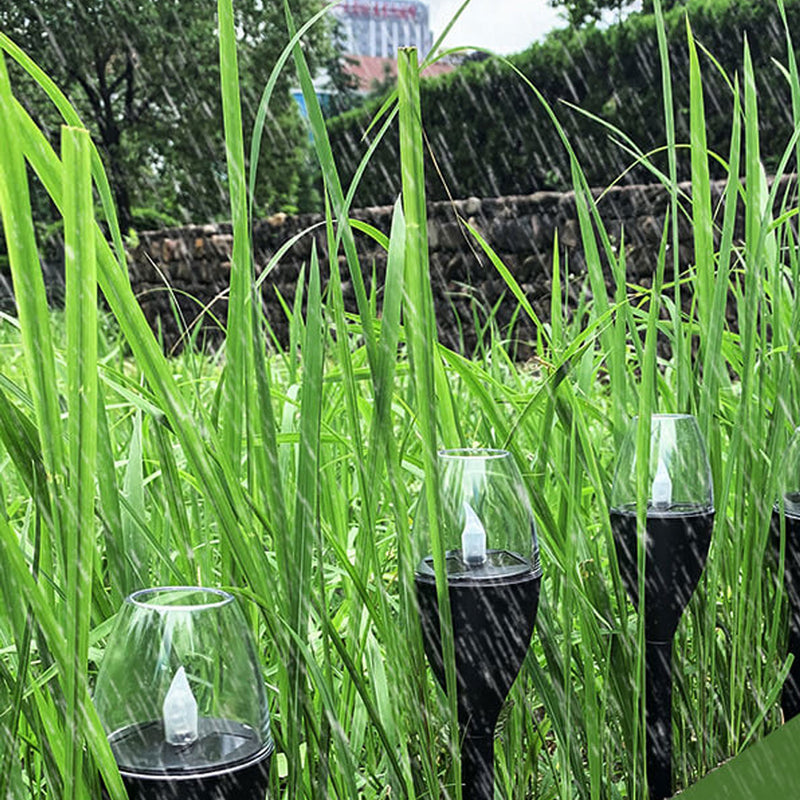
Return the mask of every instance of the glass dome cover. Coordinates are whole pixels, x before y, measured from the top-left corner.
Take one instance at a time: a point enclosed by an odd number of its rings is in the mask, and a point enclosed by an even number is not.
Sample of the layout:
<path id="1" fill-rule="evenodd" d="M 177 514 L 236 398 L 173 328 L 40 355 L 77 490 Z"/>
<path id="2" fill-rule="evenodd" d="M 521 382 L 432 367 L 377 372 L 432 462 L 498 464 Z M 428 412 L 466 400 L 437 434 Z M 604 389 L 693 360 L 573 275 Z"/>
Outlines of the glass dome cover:
<path id="1" fill-rule="evenodd" d="M 647 514 L 678 513 L 689 511 L 713 511 L 713 488 L 705 444 L 695 417 L 689 414 L 652 414 L 651 421 L 649 471 L 647 482 L 649 489 Z M 611 495 L 611 509 L 635 511 L 637 474 L 636 461 L 636 443 L 639 419 L 635 416 L 630 425 L 618 457 Z"/>
<path id="2" fill-rule="evenodd" d="M 443 450 L 438 453 L 440 507 L 440 532 L 445 548 L 448 580 L 488 580 L 531 572 L 541 575 L 538 546 L 532 512 L 522 478 L 511 454 L 499 449 L 466 448 Z M 432 547 L 428 527 L 427 505 L 423 491 L 414 523 L 418 573 L 433 575 Z"/>
<path id="3" fill-rule="evenodd" d="M 217 589 L 180 586 L 139 590 L 127 597 L 120 610 L 98 674 L 94 702 L 120 769 L 153 774 L 196 774 L 242 763 L 273 749 L 267 700 L 253 639 L 241 611 L 231 594 Z"/>

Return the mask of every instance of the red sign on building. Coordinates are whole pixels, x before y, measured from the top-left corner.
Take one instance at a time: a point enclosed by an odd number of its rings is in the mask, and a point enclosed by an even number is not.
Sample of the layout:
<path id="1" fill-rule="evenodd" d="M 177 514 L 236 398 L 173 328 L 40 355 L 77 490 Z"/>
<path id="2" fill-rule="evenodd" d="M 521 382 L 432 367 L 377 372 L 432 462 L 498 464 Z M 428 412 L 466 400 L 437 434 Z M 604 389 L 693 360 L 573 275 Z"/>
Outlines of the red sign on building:
<path id="1" fill-rule="evenodd" d="M 349 16 L 359 16 L 382 19 L 391 19 L 411 21 L 417 21 L 418 13 L 418 5 L 414 3 L 401 2 L 389 0 L 346 0 L 335 8 L 343 14 Z"/>

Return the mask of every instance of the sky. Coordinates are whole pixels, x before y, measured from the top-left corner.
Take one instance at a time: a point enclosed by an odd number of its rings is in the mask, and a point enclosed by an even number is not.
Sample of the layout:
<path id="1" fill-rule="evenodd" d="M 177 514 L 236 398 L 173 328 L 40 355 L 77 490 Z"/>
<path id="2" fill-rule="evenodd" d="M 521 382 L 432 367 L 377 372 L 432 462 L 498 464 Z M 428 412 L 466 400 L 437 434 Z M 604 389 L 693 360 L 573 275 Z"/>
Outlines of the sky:
<path id="1" fill-rule="evenodd" d="M 449 34 L 445 44 L 451 46 L 469 45 L 488 48 L 501 54 L 508 54 L 521 51 L 555 27 L 562 27 L 566 24 L 559 16 L 559 12 L 548 5 L 547 0 L 472 0 L 469 4 Z M 430 16 L 430 26 L 436 40 L 463 0 L 429 0 Z"/>

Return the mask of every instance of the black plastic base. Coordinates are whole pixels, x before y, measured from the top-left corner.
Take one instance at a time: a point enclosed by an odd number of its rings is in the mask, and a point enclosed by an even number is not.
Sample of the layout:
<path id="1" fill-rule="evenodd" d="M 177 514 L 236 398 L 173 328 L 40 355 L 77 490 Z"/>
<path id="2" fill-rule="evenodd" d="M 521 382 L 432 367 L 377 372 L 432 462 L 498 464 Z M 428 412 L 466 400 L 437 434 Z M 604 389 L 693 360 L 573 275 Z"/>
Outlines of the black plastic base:
<path id="1" fill-rule="evenodd" d="M 645 649 L 646 683 L 646 759 L 649 800 L 663 800 L 672 796 L 672 772 L 671 768 L 672 748 L 672 671 L 671 667 L 672 641 L 664 643 L 646 642 Z"/>
<path id="2" fill-rule="evenodd" d="M 714 510 L 659 511 L 648 508 L 645 541 L 644 609 L 646 686 L 645 692 L 646 722 L 646 763 L 649 800 L 664 800 L 672 795 L 672 772 L 671 767 L 672 745 L 672 642 L 681 617 L 699 581 L 708 556 L 714 520 Z M 611 510 L 610 516 L 621 577 L 631 600 L 640 611 L 639 586 L 637 517 L 633 508 Z"/>
<path id="3" fill-rule="evenodd" d="M 794 654 L 794 660 L 786 679 L 782 690 L 781 703 L 785 722 L 800 714 L 800 518 L 786 513 L 785 518 L 785 551 L 783 580 L 787 596 L 789 633 L 788 638 L 788 652 Z M 775 564 L 777 565 L 780 545 L 780 512 L 775 508 L 772 518 L 772 540 Z"/>
<path id="4" fill-rule="evenodd" d="M 697 586 L 707 559 L 710 545 L 715 512 L 709 510 L 665 513 L 649 510 L 646 522 L 645 561 L 645 637 L 647 641 L 666 642 L 673 639 L 683 612 Z M 632 601 L 638 609 L 638 546 L 636 509 L 615 510 L 609 512 L 621 578 Z"/>
<path id="5" fill-rule="evenodd" d="M 215 772 L 209 772 L 193 775 L 149 775 L 120 770 L 129 800 L 265 800 L 267 792 L 272 751 L 260 755 L 250 761 Z M 108 799 L 108 795 L 104 792 L 104 798 Z"/>
<path id="6" fill-rule="evenodd" d="M 494 763 L 493 731 L 489 731 L 485 736 L 465 736 L 462 729 L 461 763 L 462 795 L 463 800 L 494 800 Z"/>
<path id="7" fill-rule="evenodd" d="M 493 800 L 493 732 L 503 703 L 518 673 L 531 641 L 539 599 L 540 577 L 532 572 L 489 580 L 460 580 L 449 583 L 449 596 L 452 613 L 458 698 L 458 712 L 462 745 L 462 795 L 465 800 Z M 417 573 L 415 579 L 425 650 L 434 673 L 443 688 L 445 683 L 437 598 L 434 577 Z"/>

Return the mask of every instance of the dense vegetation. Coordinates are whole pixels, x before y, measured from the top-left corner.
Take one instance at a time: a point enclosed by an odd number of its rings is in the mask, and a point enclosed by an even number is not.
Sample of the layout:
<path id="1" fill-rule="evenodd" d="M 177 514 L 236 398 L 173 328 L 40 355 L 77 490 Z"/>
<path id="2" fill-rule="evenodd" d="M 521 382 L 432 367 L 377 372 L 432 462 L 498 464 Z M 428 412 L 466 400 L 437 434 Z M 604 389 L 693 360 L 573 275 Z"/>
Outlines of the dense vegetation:
<path id="1" fill-rule="evenodd" d="M 606 186 L 620 177 L 631 183 L 652 181 L 654 176 L 642 166 L 625 173 L 635 160 L 629 149 L 648 153 L 664 145 L 664 116 L 655 15 L 633 12 L 617 25 L 558 30 L 510 61 L 555 109 L 593 186 Z M 427 189 L 431 198 L 525 194 L 545 189 L 565 190 L 571 187 L 571 165 L 543 106 L 513 71 L 498 59 L 466 64 L 451 74 L 423 82 L 421 98 L 430 147 L 437 165 L 428 170 Z M 773 59 L 785 60 L 781 18 L 776 3 L 759 0 L 692 0 L 665 13 L 671 67 L 675 80 L 675 118 L 677 143 L 689 142 L 689 53 L 686 42 L 686 16 L 699 45 L 711 52 L 704 84 L 709 149 L 724 160 L 730 145 L 731 92 L 727 81 L 740 69 L 744 38 L 748 38 L 760 95 L 763 144 L 762 157 L 769 171 L 776 165 L 793 126 L 791 88 Z M 398 151 L 397 136 L 390 136 L 377 148 L 372 159 L 374 167 L 361 181 L 355 207 L 391 203 L 400 188 L 395 169 Z M 372 136 L 362 138 L 377 104 L 332 120 L 329 126 L 334 152 L 347 179 L 351 177 Z M 785 5 L 790 28 L 800 27 L 800 1 L 788 0 Z M 684 150 L 678 152 L 679 178 L 689 179 L 691 168 Z M 592 118 L 594 114 L 624 133 L 616 135 Z M 713 162 L 712 175 L 723 177 L 725 167 Z M 654 165 L 664 168 L 666 156 L 652 156 Z"/>
<path id="2" fill-rule="evenodd" d="M 612 14 L 619 16 L 630 10 L 630 7 L 636 3 L 639 10 L 649 13 L 654 13 L 654 4 L 653 0 L 626 0 L 548 0 L 548 4 L 554 8 L 560 9 L 570 25 L 580 26 L 589 22 L 597 22 Z M 665 0 L 661 4 L 661 8 L 665 11 L 676 5 L 685 4 L 686 0 Z"/>
<path id="3" fill-rule="evenodd" d="M 201 222 L 219 217 L 228 204 L 214 19 L 205 5 L 189 0 L 79 0 L 0 0 L 0 29 L 25 50 L 58 83 L 87 124 L 106 164 L 122 230 L 155 228 L 178 222 Z M 291 77 L 285 72 L 279 78 L 262 149 L 262 177 L 254 200 L 261 214 L 318 207 L 306 130 L 290 93 Z M 251 130 L 263 86 L 288 37 L 281 3 L 246 0 L 235 5 L 244 121 Z M 46 99 L 32 86 L 22 99 L 31 114 L 57 142 L 59 121 Z M 313 65 L 334 59 L 327 25 L 314 26 L 305 43 Z M 295 0 L 291 5 L 298 19 L 308 19 L 324 5 L 318 0 Z"/>
<path id="4" fill-rule="evenodd" d="M 127 590 L 144 585 L 188 583 L 232 587 L 247 610 L 270 691 L 277 748 L 271 798 L 459 798 L 457 737 L 452 710 L 425 666 L 413 598 L 412 524 L 423 478 L 436 482 L 435 453 L 439 445 L 499 445 L 513 452 L 536 512 L 545 578 L 534 641 L 500 723 L 496 751 L 500 798 L 642 798 L 642 658 L 644 633 L 621 584 L 607 516 L 613 459 L 630 417 L 660 411 L 694 412 L 708 441 L 717 514 L 709 565 L 677 635 L 674 721 L 676 780 L 683 787 L 780 724 L 777 700 L 785 668 L 784 597 L 767 541 L 782 447 L 800 418 L 800 250 L 793 225 L 798 198 L 768 189 L 760 154 L 765 138 L 751 50 L 746 44 L 730 94 L 728 185 L 720 208 L 712 208 L 703 84 L 715 71 L 688 39 L 691 198 L 680 191 L 668 41 L 660 35 L 665 116 L 666 169 L 660 175 L 672 197 L 649 288 L 627 283 L 624 248 L 615 250 L 599 222 L 586 176 L 565 137 L 593 297 L 573 318 L 564 316 L 564 265 L 554 252 L 551 319 L 543 323 L 489 246 L 476 237 L 539 332 L 535 361 L 521 366 L 508 359 L 506 332 L 496 330 L 482 358 L 472 362 L 437 344 L 431 306 L 422 166 L 423 145 L 414 55 L 403 51 L 399 103 L 402 195 L 391 231 L 371 233 L 390 250 L 383 292 L 364 293 L 345 192 L 338 177 L 299 38 L 288 43 L 311 114 L 314 142 L 329 198 L 329 252 L 310 259 L 303 295 L 291 310 L 292 347 L 269 355 L 250 251 L 250 215 L 243 139 L 232 3 L 219 0 L 222 91 L 234 242 L 225 351 L 213 359 L 186 350 L 177 361 L 165 358 L 131 291 L 109 185 L 97 152 L 74 109 L 3 35 L 4 56 L 34 73 L 67 123 L 57 152 L 34 123 L 0 60 L 0 207 L 18 301 L 17 316 L 1 318 L 4 355 L 0 377 L 0 564 L 0 796 L 44 800 L 96 797 L 100 773 L 115 799 L 124 796 L 108 744 L 89 695 L 115 610 Z M 28 170 L 40 181 L 63 216 L 66 242 L 66 306 L 63 324 L 54 329 L 38 264 Z M 677 228 L 685 214 L 691 220 L 695 250 L 689 267 L 678 263 Z M 96 294 L 103 294 L 121 339 L 100 333 Z M 795 99 L 800 85 L 787 25 L 784 63 Z M 798 133 L 784 139 L 779 174 L 794 165 Z M 342 281 L 356 284 L 358 314 L 344 314 Z M 728 328 L 723 310 L 730 294 L 739 310 L 738 331 Z M 110 244 L 95 217 L 92 191 L 100 199 Z M 744 237 L 733 235 L 737 204 L 745 208 Z M 612 271 L 614 290 L 607 294 L 600 252 Z M 800 102 L 794 106 L 794 131 L 800 131 Z M 329 274 L 327 294 L 320 294 L 322 270 Z"/>

